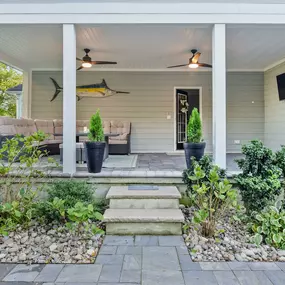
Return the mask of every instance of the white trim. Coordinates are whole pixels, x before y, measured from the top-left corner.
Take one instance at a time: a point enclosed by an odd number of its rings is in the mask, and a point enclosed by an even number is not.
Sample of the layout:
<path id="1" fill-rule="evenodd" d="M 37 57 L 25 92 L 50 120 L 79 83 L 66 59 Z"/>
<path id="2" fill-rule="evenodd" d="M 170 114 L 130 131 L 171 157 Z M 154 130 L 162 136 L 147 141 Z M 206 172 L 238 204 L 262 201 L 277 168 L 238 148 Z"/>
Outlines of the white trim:
<path id="1" fill-rule="evenodd" d="M 264 73 L 265 72 L 273 68 L 274 68 L 279 65 L 285 62 L 285 58 L 282 59 L 268 66 L 264 69 Z"/>
<path id="2" fill-rule="evenodd" d="M 174 133 L 173 141 L 174 143 L 174 147 L 173 151 L 175 152 L 179 152 L 181 150 L 177 150 L 176 146 L 177 142 L 177 138 L 176 133 L 177 129 L 176 122 L 176 95 L 177 89 L 185 90 L 198 89 L 199 91 L 199 111 L 202 122 L 203 122 L 202 111 L 202 87 L 200 86 L 175 86 L 174 89 L 174 94 L 173 99 L 174 97 L 173 104 L 173 115 Z"/>

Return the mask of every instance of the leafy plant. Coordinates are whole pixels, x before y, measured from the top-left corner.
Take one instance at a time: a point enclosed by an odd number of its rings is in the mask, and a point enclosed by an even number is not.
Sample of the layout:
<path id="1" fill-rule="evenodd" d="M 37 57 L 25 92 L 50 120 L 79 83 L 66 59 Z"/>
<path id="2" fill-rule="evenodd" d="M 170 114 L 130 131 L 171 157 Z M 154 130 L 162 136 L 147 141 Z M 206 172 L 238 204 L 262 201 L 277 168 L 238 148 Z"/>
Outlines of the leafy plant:
<path id="1" fill-rule="evenodd" d="M 248 144 L 242 146 L 242 152 L 246 157 L 242 159 L 236 160 L 239 167 L 243 172 L 235 177 L 235 180 L 240 190 L 241 196 L 248 214 L 252 213 L 254 211 L 259 211 L 275 200 L 276 196 L 280 194 L 281 188 L 281 184 L 280 180 L 281 176 L 281 171 L 276 162 L 276 155 L 272 150 L 264 146 L 262 142 L 257 140 L 253 140 Z"/>
<path id="2" fill-rule="evenodd" d="M 269 245 L 273 246 L 277 248 L 285 249 L 285 210 L 280 206 L 282 205 L 281 201 L 277 201 L 274 206 L 269 206 L 262 211 L 254 216 L 254 222 L 252 226 L 252 230 L 255 234 L 253 238 L 254 242 L 258 245 L 264 242 Z"/>
<path id="3" fill-rule="evenodd" d="M 219 170 L 218 166 L 213 166 L 207 175 L 206 174 L 198 163 L 195 163 L 194 168 L 194 175 L 188 178 L 193 182 L 192 186 L 192 190 L 190 194 L 191 199 L 197 210 L 194 213 L 193 222 L 201 225 L 201 229 L 202 235 L 209 237 L 214 236 L 216 228 L 216 224 L 217 220 L 225 214 L 225 212 L 237 207 L 237 191 L 235 190 L 227 179 L 222 179 L 219 175 Z"/>
<path id="4" fill-rule="evenodd" d="M 96 114 L 93 115 L 90 120 L 89 133 L 88 137 L 90 141 L 97 142 L 104 142 L 104 135 L 102 122 L 99 110 L 97 110 Z"/>
<path id="5" fill-rule="evenodd" d="M 201 120 L 200 115 L 197 108 L 194 108 L 192 111 L 188 124 L 187 129 L 187 142 L 194 143 L 200 143 L 202 139 L 202 124 Z"/>
<path id="6" fill-rule="evenodd" d="M 276 153 L 276 163 L 278 167 L 282 170 L 282 175 L 284 180 L 285 178 L 285 148 L 284 144 L 281 148 L 281 150 L 278 150 Z"/>

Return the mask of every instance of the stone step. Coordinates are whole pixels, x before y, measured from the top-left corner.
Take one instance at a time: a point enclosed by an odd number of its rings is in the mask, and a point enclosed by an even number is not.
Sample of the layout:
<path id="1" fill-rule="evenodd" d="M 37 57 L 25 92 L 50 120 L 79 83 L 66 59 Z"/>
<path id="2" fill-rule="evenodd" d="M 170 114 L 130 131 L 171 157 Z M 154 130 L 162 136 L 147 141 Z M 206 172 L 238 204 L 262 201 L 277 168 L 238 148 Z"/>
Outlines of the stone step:
<path id="1" fill-rule="evenodd" d="M 106 233 L 110 235 L 110 234 L 125 235 L 177 235 L 181 234 L 181 226 L 184 220 L 184 217 L 180 209 L 106 209 L 104 216 L 104 220 L 106 223 Z"/>

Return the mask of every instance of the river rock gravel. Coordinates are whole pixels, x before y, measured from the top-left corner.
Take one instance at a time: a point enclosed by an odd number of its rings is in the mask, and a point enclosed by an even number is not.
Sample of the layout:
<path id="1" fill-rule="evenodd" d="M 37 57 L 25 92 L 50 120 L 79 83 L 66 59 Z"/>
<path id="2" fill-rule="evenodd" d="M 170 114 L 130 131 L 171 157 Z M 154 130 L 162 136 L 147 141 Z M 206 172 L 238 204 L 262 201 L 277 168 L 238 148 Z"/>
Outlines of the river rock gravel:
<path id="1" fill-rule="evenodd" d="M 229 215 L 220 220 L 217 224 L 217 228 L 218 230 L 215 238 L 206 238 L 200 235 L 199 228 L 190 223 L 193 216 L 193 209 L 185 208 L 187 209 L 182 209 L 186 222 L 190 227 L 184 231 L 183 237 L 191 255 L 192 261 L 285 261 L 285 250 L 279 250 L 273 247 L 266 245 L 258 246 L 250 242 L 251 237 L 246 225 L 232 220 Z"/>
<path id="2" fill-rule="evenodd" d="M 20 228 L 16 231 L 9 234 L 9 236 L 0 238 L 0 262 L 3 263 L 54 263 L 94 263 L 96 257 L 99 249 L 102 243 L 102 235 L 88 235 L 85 233 L 76 234 L 65 227 L 55 224 L 49 227 L 40 225 L 36 223 L 27 230 Z"/>

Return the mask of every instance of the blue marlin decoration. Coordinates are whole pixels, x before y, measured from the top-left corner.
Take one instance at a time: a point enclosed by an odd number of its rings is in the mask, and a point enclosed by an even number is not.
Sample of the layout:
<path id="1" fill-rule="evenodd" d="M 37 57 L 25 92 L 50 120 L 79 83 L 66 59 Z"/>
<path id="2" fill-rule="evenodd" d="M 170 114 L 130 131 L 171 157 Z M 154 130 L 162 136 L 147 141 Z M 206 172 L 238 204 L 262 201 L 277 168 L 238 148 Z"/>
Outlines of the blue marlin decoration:
<path id="1" fill-rule="evenodd" d="M 130 92 L 121 91 L 117 91 L 110 88 L 108 86 L 105 80 L 103 79 L 101 83 L 86 85 L 84 85 L 76 86 L 76 95 L 78 99 L 78 101 L 84 97 L 103 98 L 115 95 L 116 94 L 130 94 Z M 50 78 L 52 81 L 55 87 L 55 92 L 51 100 L 51 102 L 55 100 L 57 97 L 59 93 L 63 91 L 63 88 L 59 86 L 55 79 L 51 78 Z"/>

